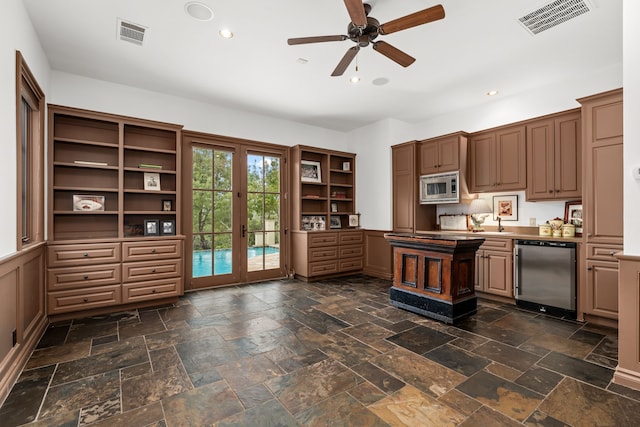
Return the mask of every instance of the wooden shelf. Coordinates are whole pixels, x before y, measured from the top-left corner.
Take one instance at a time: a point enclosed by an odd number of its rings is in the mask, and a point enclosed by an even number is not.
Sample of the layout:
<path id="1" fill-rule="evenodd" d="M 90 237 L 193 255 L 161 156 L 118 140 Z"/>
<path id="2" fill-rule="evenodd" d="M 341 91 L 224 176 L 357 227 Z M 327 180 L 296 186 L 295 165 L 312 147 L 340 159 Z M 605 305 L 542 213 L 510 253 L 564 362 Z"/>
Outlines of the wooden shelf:
<path id="1" fill-rule="evenodd" d="M 83 144 L 98 147 L 105 147 L 118 148 L 118 143 L 112 143 L 96 141 L 84 140 L 76 139 L 72 138 L 54 137 L 54 142 L 64 142 L 76 144 Z"/>
<path id="2" fill-rule="evenodd" d="M 111 188 L 81 187 L 77 187 L 59 186 L 55 186 L 51 188 L 55 191 L 68 191 L 88 193 L 105 192 L 109 193 L 118 192 L 118 188 Z"/>
<path id="3" fill-rule="evenodd" d="M 125 145 L 124 148 L 126 150 L 132 150 L 148 152 L 160 153 L 171 154 L 176 154 L 176 150 L 161 149 L 151 148 L 136 146 Z"/>
<path id="4" fill-rule="evenodd" d="M 54 215 L 117 215 L 120 213 L 117 211 L 73 211 L 55 210 L 57 211 L 53 211 Z"/>
<path id="5" fill-rule="evenodd" d="M 78 168 L 96 169 L 111 170 L 116 170 L 114 171 L 120 170 L 118 166 L 107 165 L 103 165 L 83 164 L 77 163 L 61 162 L 57 161 L 52 163 L 55 166 L 60 166 Z"/>
<path id="6" fill-rule="evenodd" d="M 147 168 L 124 167 L 123 170 L 133 172 L 149 173 L 149 172 L 153 173 L 154 172 L 162 174 L 171 174 L 175 175 L 177 172 L 174 170 L 161 169 Z"/>

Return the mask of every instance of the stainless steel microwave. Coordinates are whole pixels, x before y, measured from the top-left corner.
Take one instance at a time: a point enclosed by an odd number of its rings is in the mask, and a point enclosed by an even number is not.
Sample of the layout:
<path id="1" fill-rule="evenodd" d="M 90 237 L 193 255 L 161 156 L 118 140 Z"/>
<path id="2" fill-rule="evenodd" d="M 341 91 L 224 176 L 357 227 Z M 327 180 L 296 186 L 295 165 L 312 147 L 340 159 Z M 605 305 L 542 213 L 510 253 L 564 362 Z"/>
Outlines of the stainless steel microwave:
<path id="1" fill-rule="evenodd" d="M 420 176 L 420 204 L 426 204 L 451 203 L 459 203 L 460 198 L 459 191 L 459 171 L 454 172 L 450 172 L 426 175 Z"/>

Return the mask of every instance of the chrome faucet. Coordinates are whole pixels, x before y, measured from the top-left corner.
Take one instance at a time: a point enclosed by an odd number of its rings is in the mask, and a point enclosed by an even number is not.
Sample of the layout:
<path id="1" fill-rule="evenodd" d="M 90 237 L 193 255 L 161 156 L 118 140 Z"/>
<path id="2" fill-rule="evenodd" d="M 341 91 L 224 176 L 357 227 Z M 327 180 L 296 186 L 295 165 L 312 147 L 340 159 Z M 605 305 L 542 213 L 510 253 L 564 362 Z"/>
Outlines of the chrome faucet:
<path id="1" fill-rule="evenodd" d="M 500 232 L 504 231 L 504 227 L 501 224 L 501 217 L 499 216 L 497 217 L 498 223 L 498 232 Z"/>

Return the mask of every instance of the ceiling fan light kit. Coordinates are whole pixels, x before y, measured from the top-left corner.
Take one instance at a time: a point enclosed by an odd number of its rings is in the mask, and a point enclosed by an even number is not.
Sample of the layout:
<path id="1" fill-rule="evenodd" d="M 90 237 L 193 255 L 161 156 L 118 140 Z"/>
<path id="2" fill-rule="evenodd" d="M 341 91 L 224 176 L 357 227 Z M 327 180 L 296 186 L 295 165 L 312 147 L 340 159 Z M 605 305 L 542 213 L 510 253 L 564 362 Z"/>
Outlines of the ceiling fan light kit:
<path id="1" fill-rule="evenodd" d="M 377 19 L 368 16 L 372 6 L 359 0 L 344 0 L 345 5 L 351 21 L 347 28 L 347 35 L 334 35 L 293 38 L 288 39 L 288 44 L 291 45 L 350 40 L 354 42 L 356 46 L 349 48 L 330 76 L 342 76 L 361 48 L 367 47 L 370 43 L 374 50 L 402 66 L 407 67 L 415 62 L 414 58 L 397 48 L 383 41 L 373 41 L 380 35 L 385 35 L 411 28 L 445 18 L 443 5 L 437 5 L 388 22 L 381 25 Z"/>

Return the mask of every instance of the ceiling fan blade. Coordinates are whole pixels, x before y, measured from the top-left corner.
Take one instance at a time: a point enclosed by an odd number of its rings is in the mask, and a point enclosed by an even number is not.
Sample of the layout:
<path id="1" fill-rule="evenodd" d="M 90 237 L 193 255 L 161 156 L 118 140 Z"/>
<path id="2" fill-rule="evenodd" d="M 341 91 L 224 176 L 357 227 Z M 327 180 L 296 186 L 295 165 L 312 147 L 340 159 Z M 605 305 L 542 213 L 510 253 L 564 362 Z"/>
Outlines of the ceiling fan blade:
<path id="1" fill-rule="evenodd" d="M 441 5 L 437 5 L 430 8 L 393 20 L 381 25 L 380 30 L 380 34 L 389 34 L 438 20 L 445 18 L 445 10 Z"/>
<path id="2" fill-rule="evenodd" d="M 352 23 L 358 27 L 367 27 L 367 18 L 365 12 L 364 6 L 361 0 L 344 0 L 344 1 Z"/>
<path id="3" fill-rule="evenodd" d="M 355 46 L 347 50 L 347 51 L 330 76 L 342 76 L 345 71 L 359 51 L 359 46 Z"/>
<path id="4" fill-rule="evenodd" d="M 294 45 L 312 43 L 322 42 L 341 41 L 348 39 L 348 37 L 344 35 L 330 35 L 328 36 L 315 36 L 311 37 L 291 38 L 287 40 L 288 45 Z"/>
<path id="5" fill-rule="evenodd" d="M 373 49 L 375 50 L 404 67 L 410 66 L 416 59 L 400 50 L 389 44 L 383 41 L 380 41 L 373 43 Z"/>

